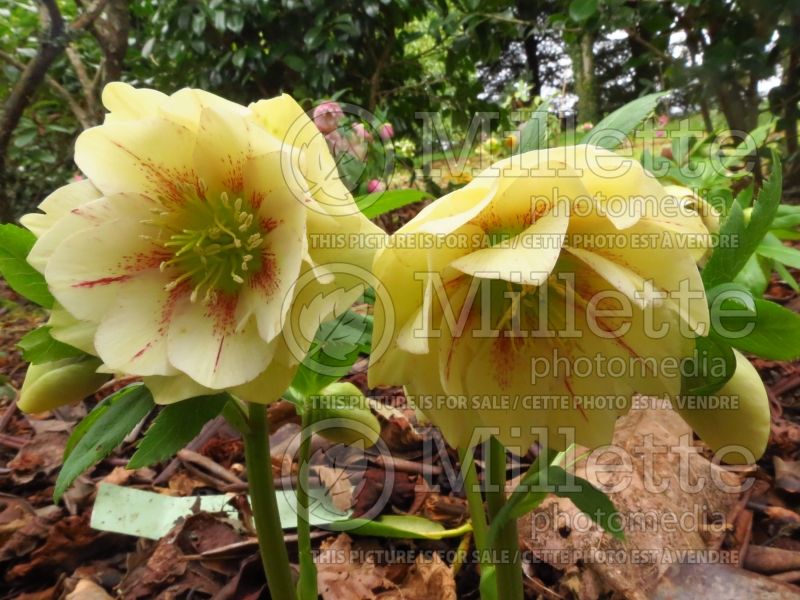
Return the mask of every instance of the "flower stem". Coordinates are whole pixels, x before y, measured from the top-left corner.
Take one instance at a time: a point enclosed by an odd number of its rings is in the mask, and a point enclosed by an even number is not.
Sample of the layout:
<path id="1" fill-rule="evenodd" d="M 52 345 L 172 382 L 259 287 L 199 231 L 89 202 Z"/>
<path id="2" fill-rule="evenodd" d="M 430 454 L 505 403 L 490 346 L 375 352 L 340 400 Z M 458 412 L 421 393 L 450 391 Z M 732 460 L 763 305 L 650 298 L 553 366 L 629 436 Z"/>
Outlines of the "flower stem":
<path id="1" fill-rule="evenodd" d="M 470 448 L 462 451 L 460 458 L 464 489 L 466 495 L 472 523 L 473 535 L 476 548 L 482 556 L 486 548 L 487 530 L 488 529 L 485 514 L 483 502 L 474 461 L 474 449 Z"/>
<path id="2" fill-rule="evenodd" d="M 495 545 L 498 596 L 503 599 L 514 600 L 522 600 L 524 596 L 518 534 L 516 519 L 511 518 L 499 531 Z M 489 458 L 487 462 L 487 478 L 490 486 L 487 490 L 487 503 L 489 511 L 490 520 L 494 519 L 503 507 L 506 501 L 505 485 L 506 481 L 506 455 L 505 448 L 500 441 L 493 437 L 489 441 Z"/>
<path id="3" fill-rule="evenodd" d="M 484 579 L 494 568 L 487 545 L 488 529 L 483 501 L 474 461 L 474 448 L 460 449 L 460 460 L 464 489 L 470 513 L 475 547 L 478 553 L 482 579 L 483 584 Z M 487 594 L 482 585 L 481 590 L 481 598 L 485 600 L 496 599 L 497 595 L 493 589 Z M 487 585 L 494 589 L 494 582 L 488 581 Z"/>
<path id="4" fill-rule="evenodd" d="M 299 600 L 314 600 L 318 597 L 316 565 L 313 560 L 309 516 L 309 497 L 308 493 L 309 479 L 309 464 L 311 440 L 311 428 L 310 411 L 306 410 L 302 417 L 301 442 L 299 453 L 299 460 L 298 483 L 296 491 L 297 505 L 297 523 L 298 551 L 300 567 L 300 577 L 298 583 L 297 596 Z"/>
<path id="5" fill-rule="evenodd" d="M 270 454 L 268 422 L 266 406 L 254 403 L 249 403 L 249 432 L 244 434 L 245 454 L 252 510 L 254 517 L 260 552 L 270 594 L 272 598 L 291 599 L 295 597 L 295 591 L 275 494 Z"/>

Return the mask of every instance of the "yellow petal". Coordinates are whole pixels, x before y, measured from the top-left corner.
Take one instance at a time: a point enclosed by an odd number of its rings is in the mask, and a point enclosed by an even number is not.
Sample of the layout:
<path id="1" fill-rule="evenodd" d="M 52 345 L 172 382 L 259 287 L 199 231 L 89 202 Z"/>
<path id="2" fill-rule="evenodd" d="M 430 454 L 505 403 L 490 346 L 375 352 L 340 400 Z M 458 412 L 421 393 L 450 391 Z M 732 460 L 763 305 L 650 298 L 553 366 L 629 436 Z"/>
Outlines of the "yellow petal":
<path id="1" fill-rule="evenodd" d="M 460 257 L 452 263 L 452 267 L 466 274 L 489 279 L 501 279 L 511 282 L 532 285 L 539 285 L 547 280 L 560 254 L 569 222 L 568 206 L 567 202 L 561 202 L 550 212 L 539 218 L 519 235 L 489 248 L 482 249 Z"/>
<path id="2" fill-rule="evenodd" d="M 132 120 L 156 116 L 159 108 L 168 98 L 165 94 L 151 89 L 135 88 L 128 84 L 121 82 L 111 82 L 106 85 L 102 93 L 102 101 L 109 113 L 106 117 L 106 122 L 121 120 Z"/>
<path id="3" fill-rule="evenodd" d="M 102 320 L 97 328 L 94 342 L 98 354 L 110 369 L 133 375 L 145 376 L 158 375 L 174 375 L 178 371 L 170 364 L 167 353 L 167 333 L 174 304 L 178 299 L 176 290 L 166 292 L 165 287 L 169 282 L 169 277 L 157 270 L 137 275 L 125 288 L 125 293 L 118 296 L 115 305 Z"/>

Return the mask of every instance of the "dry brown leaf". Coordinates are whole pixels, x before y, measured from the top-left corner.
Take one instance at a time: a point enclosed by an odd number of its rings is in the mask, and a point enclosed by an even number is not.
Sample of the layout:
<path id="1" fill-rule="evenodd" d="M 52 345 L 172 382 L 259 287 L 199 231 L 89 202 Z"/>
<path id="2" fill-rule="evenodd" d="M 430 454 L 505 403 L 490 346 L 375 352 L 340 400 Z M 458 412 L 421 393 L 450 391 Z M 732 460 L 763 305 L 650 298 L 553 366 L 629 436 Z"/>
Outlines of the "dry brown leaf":
<path id="1" fill-rule="evenodd" d="M 66 595 L 65 600 L 110 600 L 113 598 L 101 586 L 89 579 L 81 579 L 77 584 L 73 591 Z"/>
<path id="2" fill-rule="evenodd" d="M 387 591 L 378 595 L 379 600 L 428 600 L 432 598 L 439 600 L 456 600 L 456 586 L 454 576 L 451 568 L 445 564 L 436 552 L 430 556 L 418 555 L 414 564 L 403 581 L 395 589 Z"/>
<path id="3" fill-rule="evenodd" d="M 323 600 L 347 600 L 353 598 L 358 598 L 364 600 L 375 600 L 377 591 L 393 588 L 394 584 L 385 576 L 385 568 L 370 561 L 360 563 L 351 561 L 353 555 L 351 538 L 345 534 L 340 534 L 334 538 L 330 538 L 322 542 L 319 553 L 315 559 L 317 566 L 318 589 Z"/>
<path id="4" fill-rule="evenodd" d="M 574 472 L 598 487 L 629 481 L 627 485 L 609 495 L 626 524 L 624 541 L 618 541 L 587 520 L 569 500 L 551 496 L 534 511 L 519 520 L 521 544 L 537 557 L 561 570 L 567 570 L 574 565 L 593 571 L 598 575 L 604 589 L 580 597 L 594 598 L 607 591 L 615 592 L 627 598 L 644 600 L 647 591 L 669 567 L 688 551 L 695 552 L 718 548 L 726 527 L 725 518 L 740 496 L 738 492 L 724 491 L 710 482 L 716 480 L 735 486 L 737 477 L 712 463 L 690 447 L 691 431 L 679 416 L 667 407 L 635 408 L 618 422 L 613 442 L 630 460 L 630 467 L 624 472 L 613 473 L 602 465 L 620 464 L 620 460 L 600 457 L 587 471 L 587 461 L 580 461 Z M 702 479 L 707 483 L 694 492 L 687 491 L 686 487 L 695 485 Z M 683 488 L 679 483 L 678 471 L 683 462 L 685 475 Z M 669 452 L 646 450 L 652 448 L 671 448 Z"/>
<path id="5" fill-rule="evenodd" d="M 333 506 L 338 510 L 342 512 L 348 511 L 353 505 L 353 497 L 354 487 L 350 481 L 347 471 L 341 468 L 318 465 L 315 470 L 330 499 Z"/>
<path id="6" fill-rule="evenodd" d="M 36 476 L 47 476 L 62 465 L 64 450 L 68 436 L 67 432 L 46 432 L 37 435 L 32 438 L 21 448 L 17 454 L 7 465 L 11 470 L 11 478 L 18 486 L 31 482 Z"/>

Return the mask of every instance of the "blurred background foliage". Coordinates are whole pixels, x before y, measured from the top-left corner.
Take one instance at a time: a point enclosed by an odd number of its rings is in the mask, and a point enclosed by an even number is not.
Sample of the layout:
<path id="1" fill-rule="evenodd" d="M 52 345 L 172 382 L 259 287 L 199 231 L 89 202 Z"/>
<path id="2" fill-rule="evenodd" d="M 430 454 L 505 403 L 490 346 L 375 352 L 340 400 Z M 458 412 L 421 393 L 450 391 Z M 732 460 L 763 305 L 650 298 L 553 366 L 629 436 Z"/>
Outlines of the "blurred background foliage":
<path id="1" fill-rule="evenodd" d="M 674 89 L 666 115 L 672 119 L 686 117 L 707 133 L 729 129 L 749 132 L 769 121 L 773 143 L 783 153 L 789 191 L 797 187 L 797 122 L 800 97 L 800 3 L 795 0 L 680 0 L 669 2 L 630 0 L 339 0 L 0 0 L 0 218 L 10 221 L 77 174 L 71 155 L 75 135 L 102 120 L 101 91 L 104 83 L 117 79 L 170 92 L 185 86 L 200 87 L 243 103 L 287 91 L 310 109 L 321 100 L 336 99 L 361 106 L 393 123 L 398 152 L 412 164 L 424 139 L 420 112 L 439 112 L 453 143 L 468 138 L 474 113 L 495 113 L 492 126 L 498 133 L 516 128 L 520 120 L 515 111 L 534 108 L 548 97 L 554 119 L 572 117 L 577 124 L 592 123 L 632 99 L 654 91 Z"/>

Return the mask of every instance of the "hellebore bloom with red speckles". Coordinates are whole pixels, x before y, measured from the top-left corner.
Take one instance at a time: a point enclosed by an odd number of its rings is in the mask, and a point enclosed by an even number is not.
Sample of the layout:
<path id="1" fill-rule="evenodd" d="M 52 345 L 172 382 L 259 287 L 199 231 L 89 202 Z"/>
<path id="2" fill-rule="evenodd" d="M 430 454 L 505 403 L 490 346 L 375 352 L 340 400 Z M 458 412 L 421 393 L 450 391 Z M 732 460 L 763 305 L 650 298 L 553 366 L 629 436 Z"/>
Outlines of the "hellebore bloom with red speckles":
<path id="1" fill-rule="evenodd" d="M 294 100 L 284 95 L 245 107 L 200 90 L 182 89 L 171 96 L 114 82 L 105 88 L 102 99 L 109 112 L 103 124 L 81 133 L 76 143 L 75 161 L 87 179 L 59 188 L 39 206 L 43 212 L 26 215 L 22 221 L 38 238 L 27 260 L 44 275 L 63 319 L 51 319 L 52 335 L 101 358 L 104 371 L 143 377 L 158 403 L 168 403 L 217 390 L 229 390 L 248 401 L 272 402 L 287 388 L 311 340 L 287 345 L 287 335 L 301 320 L 318 323 L 345 309 L 361 292 L 361 285 L 339 279 L 325 264 L 330 254 L 312 247 L 310 237 L 335 232 L 378 234 L 382 232 L 360 214 L 339 176 L 322 134 Z M 364 268 L 371 264 L 371 251 L 358 249 L 337 254 L 336 260 Z M 309 283 L 297 286 L 298 276 Z"/>
<path id="2" fill-rule="evenodd" d="M 375 302 L 373 338 L 392 340 L 386 352 L 370 361 L 369 386 L 404 385 L 417 406 L 443 433 L 453 447 L 467 447 L 495 434 L 506 446 L 523 454 L 534 440 L 559 449 L 573 441 L 590 448 L 610 443 L 617 418 L 628 410 L 635 394 L 674 398 L 681 394 L 680 364 L 694 353 L 696 337 L 708 334 L 710 317 L 698 264 L 711 246 L 716 219 L 707 206 L 684 188 L 665 188 L 636 161 L 590 144 L 528 152 L 498 162 L 459 189 L 431 203 L 401 229 L 377 252 L 372 271 L 385 287 Z M 692 410 L 680 401 L 672 405 L 712 448 L 736 440 L 756 454 L 763 451 L 769 429 L 769 404 L 751 390 L 758 387 L 741 364 L 730 390 L 742 396 L 737 410 Z M 386 311 L 391 311 L 397 328 L 384 327 Z"/>

